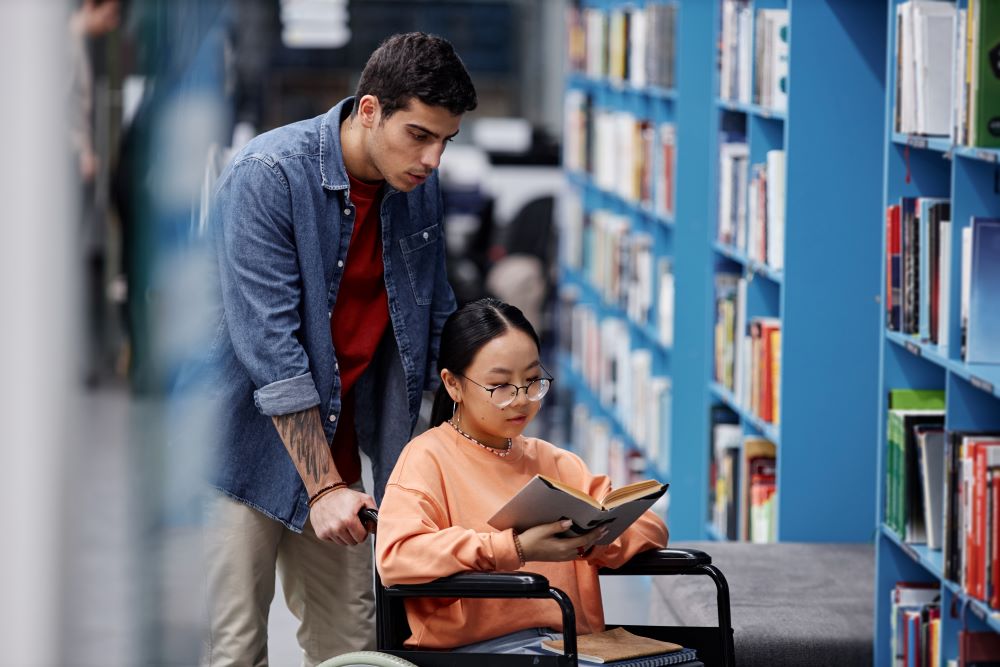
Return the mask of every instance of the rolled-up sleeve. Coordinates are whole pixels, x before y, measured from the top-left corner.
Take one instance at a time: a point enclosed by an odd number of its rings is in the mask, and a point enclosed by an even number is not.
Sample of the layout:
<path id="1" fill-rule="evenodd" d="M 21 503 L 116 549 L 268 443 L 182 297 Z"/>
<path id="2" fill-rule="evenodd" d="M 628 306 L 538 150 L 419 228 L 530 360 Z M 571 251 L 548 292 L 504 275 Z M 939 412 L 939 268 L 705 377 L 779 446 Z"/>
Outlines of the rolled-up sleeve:
<path id="1" fill-rule="evenodd" d="M 246 369 L 257 388 L 254 394 L 255 405 L 264 414 L 270 416 L 299 412 L 319 404 L 319 395 L 312 377 L 308 357 L 298 338 L 300 327 L 301 281 L 292 219 L 290 188 L 278 169 L 252 156 L 237 162 L 220 185 L 216 201 L 217 253 L 224 311 L 236 356 Z"/>

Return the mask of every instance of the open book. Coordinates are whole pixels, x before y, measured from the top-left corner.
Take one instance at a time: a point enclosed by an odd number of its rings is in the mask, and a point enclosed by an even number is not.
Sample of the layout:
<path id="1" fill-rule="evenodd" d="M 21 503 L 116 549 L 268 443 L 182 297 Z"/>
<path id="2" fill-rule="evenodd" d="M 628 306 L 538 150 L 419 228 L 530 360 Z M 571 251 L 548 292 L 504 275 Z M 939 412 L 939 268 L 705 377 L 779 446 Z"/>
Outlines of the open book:
<path id="1" fill-rule="evenodd" d="M 511 528 L 519 532 L 540 524 L 549 523 L 564 519 L 572 519 L 573 525 L 560 536 L 567 537 L 579 536 L 601 526 L 607 526 L 609 533 L 597 544 L 609 544 L 619 536 L 660 497 L 665 493 L 669 485 L 652 480 L 640 481 L 611 491 L 598 501 L 580 490 L 542 475 L 536 475 L 505 505 L 487 523 L 500 531 Z"/>
<path id="2" fill-rule="evenodd" d="M 577 636 L 577 652 L 579 660 L 595 663 L 617 663 L 666 654 L 685 654 L 676 656 L 681 662 L 694 658 L 693 652 L 676 644 L 635 635 L 622 628 L 617 628 L 597 633 L 585 634 Z M 541 642 L 541 649 L 555 653 L 563 653 L 563 640 L 545 640 Z M 641 661 L 645 664 L 656 665 L 674 664 L 674 660 L 667 659 L 660 661 Z"/>

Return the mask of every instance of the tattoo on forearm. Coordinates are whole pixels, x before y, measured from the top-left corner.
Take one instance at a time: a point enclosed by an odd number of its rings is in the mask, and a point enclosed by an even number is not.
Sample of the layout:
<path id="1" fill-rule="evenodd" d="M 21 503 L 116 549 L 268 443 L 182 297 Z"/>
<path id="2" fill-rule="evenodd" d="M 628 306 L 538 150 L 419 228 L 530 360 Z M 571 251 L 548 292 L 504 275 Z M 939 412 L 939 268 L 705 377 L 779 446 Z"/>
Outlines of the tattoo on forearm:
<path id="1" fill-rule="evenodd" d="M 321 429 L 318 424 L 318 417 L 312 409 L 289 415 L 282 416 L 276 420 L 280 435 L 298 467 L 306 477 L 317 483 L 329 472 L 330 464 L 330 456 L 320 456 L 324 452 L 319 448 L 325 445 L 326 441 Z"/>

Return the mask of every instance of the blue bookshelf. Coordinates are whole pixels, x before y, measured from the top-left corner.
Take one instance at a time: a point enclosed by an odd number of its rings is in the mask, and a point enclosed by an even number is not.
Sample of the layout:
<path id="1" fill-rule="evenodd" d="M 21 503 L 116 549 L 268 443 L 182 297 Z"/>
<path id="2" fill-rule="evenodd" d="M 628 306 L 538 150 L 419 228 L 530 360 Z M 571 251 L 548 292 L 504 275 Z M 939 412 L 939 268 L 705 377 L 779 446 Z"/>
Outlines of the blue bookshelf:
<path id="1" fill-rule="evenodd" d="M 784 541 L 871 541 L 874 537 L 876 456 L 869 443 L 877 424 L 878 358 L 880 229 L 870 221 L 882 203 L 882 156 L 887 141 L 884 119 L 886 14 L 883 7 L 861 0 L 810 2 L 751 0 L 751 9 L 790 9 L 789 93 L 786 111 L 721 98 L 718 65 L 722 9 L 719 1 L 681 0 L 670 3 L 677 7 L 676 69 L 673 88 L 638 87 L 574 71 L 566 76 L 567 93 L 585 93 L 593 109 L 627 112 L 656 124 L 669 121 L 676 127 L 677 160 L 674 215 L 664 217 L 597 184 L 594 175 L 568 168 L 568 180 L 585 214 L 609 210 L 628 219 L 630 229 L 654 233 L 656 254 L 672 259 L 676 291 L 673 347 L 658 346 L 655 325 L 629 322 L 630 346 L 652 350 L 657 368 L 671 377 L 673 390 L 670 461 L 650 462 L 650 470 L 672 471 L 669 522 L 675 539 L 720 539 L 709 520 L 711 406 L 726 405 L 736 414 L 746 435 L 767 437 L 777 445 L 777 538 Z M 776 268 L 717 238 L 720 131 L 737 126 L 746 136 L 750 164 L 761 163 L 770 149 L 784 149 L 787 161 L 784 267 Z M 715 276 L 722 271 L 747 277 L 747 315 L 779 318 L 782 326 L 780 424 L 763 420 L 714 379 Z M 572 287 L 598 318 L 629 319 L 622 309 L 603 300 L 601 286 L 588 284 L 587 271 L 564 263 L 560 271 L 562 285 Z M 661 1 L 585 0 L 578 7 L 606 12 L 665 4 Z M 578 374 L 573 396 L 599 413 L 597 398 Z M 613 421 L 616 413 L 605 410 L 602 416 Z"/>
<path id="2" fill-rule="evenodd" d="M 890 593 L 898 581 L 926 582 L 939 585 L 941 614 L 939 665 L 957 659 L 960 629 L 1000 632 L 1000 611 L 968 595 L 960 585 L 945 578 L 942 550 L 930 550 L 924 545 L 907 543 L 885 523 L 887 420 L 887 392 L 897 388 L 945 390 L 945 430 L 1000 432 L 1000 365 L 968 364 L 961 358 L 959 312 L 961 230 L 969 225 L 971 217 L 1000 217 L 1000 197 L 995 182 L 999 150 L 957 145 L 947 137 L 925 137 L 895 132 L 894 115 L 896 103 L 896 12 L 901 0 L 889 0 L 882 9 L 886 12 L 885 92 L 882 192 L 882 208 L 868 217 L 871 226 L 881 228 L 883 254 L 886 245 L 885 224 L 886 209 L 904 197 L 946 197 L 951 203 L 951 257 L 949 281 L 951 307 L 947 316 L 948 344 L 936 345 L 915 335 L 888 330 L 883 307 L 879 317 L 878 425 L 874 435 L 878 454 L 876 512 L 877 516 L 874 663 L 879 666 L 891 665 Z M 885 254 L 876 259 L 880 263 L 885 286 Z M 956 7 L 965 9 L 966 0 L 957 0 Z"/>
<path id="3" fill-rule="evenodd" d="M 777 540 L 866 542 L 873 539 L 872 479 L 876 462 L 868 440 L 878 418 L 875 408 L 879 277 L 877 262 L 880 235 L 868 222 L 881 199 L 881 149 L 883 136 L 885 9 L 861 1 L 792 2 L 759 0 L 749 3 L 755 16 L 758 9 L 788 9 L 790 37 L 787 110 L 772 110 L 753 103 L 731 101 L 714 94 L 715 126 L 709 151 L 713 158 L 708 219 L 717 220 L 720 135 L 723 130 L 746 137 L 749 164 L 763 163 L 768 150 L 786 151 L 784 266 L 780 270 L 750 257 L 738 247 L 719 241 L 713 224 L 707 234 L 716 273 L 740 274 L 747 279 L 746 316 L 777 318 L 781 322 L 779 424 L 765 421 L 738 400 L 734 392 L 714 380 L 713 370 L 706 373 L 713 401 L 729 407 L 739 418 L 746 436 L 763 436 L 777 445 Z"/>
<path id="4" fill-rule="evenodd" d="M 598 183 L 593 173 L 566 167 L 567 181 L 585 216 L 604 211 L 628 219 L 628 233 L 644 234 L 653 239 L 654 260 L 667 257 L 672 262 L 676 313 L 685 313 L 675 320 L 673 345 L 663 344 L 656 320 L 636 321 L 620 304 L 609 301 L 603 285 L 593 284 L 587 267 L 592 258 L 585 255 L 582 267 L 560 262 L 560 288 L 574 290 L 577 303 L 591 310 L 598 320 L 615 319 L 626 322 L 630 348 L 646 350 L 653 356 L 654 371 L 669 378 L 673 388 L 669 438 L 673 446 L 656 461 L 646 457 L 646 473 L 671 483 L 668 519 L 673 539 L 705 538 L 706 497 L 703 491 L 707 478 L 707 436 L 701 419 L 694 424 L 680 418 L 682 414 L 707 415 L 710 402 L 708 387 L 703 381 L 709 361 L 704 333 L 711 325 L 707 286 L 710 275 L 710 251 L 704 241 L 710 157 L 706 150 L 712 125 L 705 110 L 712 106 L 714 12 L 711 3 L 663 0 L 586 0 L 575 4 L 581 10 L 601 11 L 608 18 L 613 12 L 669 5 L 676 8 L 674 86 L 636 85 L 599 73 L 568 72 L 565 81 L 567 92 L 585 93 L 594 112 L 626 112 L 647 123 L 659 134 L 661 124 L 672 123 L 676 130 L 676 176 L 672 187 L 674 203 L 672 214 L 642 204 Z M 591 417 L 603 422 L 630 450 L 646 453 L 629 435 L 615 406 L 604 405 L 579 368 L 579 362 L 565 352 L 560 356 L 560 372 L 571 378 L 572 403 L 586 406 Z"/>

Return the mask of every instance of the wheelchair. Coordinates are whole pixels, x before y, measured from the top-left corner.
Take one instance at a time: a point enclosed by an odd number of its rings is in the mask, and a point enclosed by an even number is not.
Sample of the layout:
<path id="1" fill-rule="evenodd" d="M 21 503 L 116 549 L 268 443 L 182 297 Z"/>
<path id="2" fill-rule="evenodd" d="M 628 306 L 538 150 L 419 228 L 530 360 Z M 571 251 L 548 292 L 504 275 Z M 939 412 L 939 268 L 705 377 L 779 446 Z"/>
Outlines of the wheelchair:
<path id="1" fill-rule="evenodd" d="M 466 659 L 474 660 L 477 667 L 578 667 L 575 613 L 570 598 L 557 588 L 552 587 L 544 576 L 528 572 L 463 572 L 423 584 L 383 586 L 376 568 L 374 578 L 377 652 L 370 651 L 349 653 L 323 662 L 319 667 L 339 667 L 362 664 L 383 667 L 457 667 Z M 404 605 L 405 599 L 416 597 L 445 598 L 521 598 L 548 599 L 559 606 L 563 621 L 564 653 L 547 655 L 482 654 L 458 653 L 442 650 L 413 650 L 403 646 L 410 633 Z M 666 548 L 640 553 L 618 569 L 601 568 L 600 576 L 664 575 L 701 575 L 710 577 L 716 586 L 718 618 L 718 627 L 621 625 L 634 634 L 671 642 L 696 649 L 697 659 L 707 667 L 735 667 L 728 584 L 723 574 L 713 565 L 707 553 L 693 549 Z M 376 510 L 364 509 L 358 514 L 369 528 L 376 528 L 378 516 Z"/>

